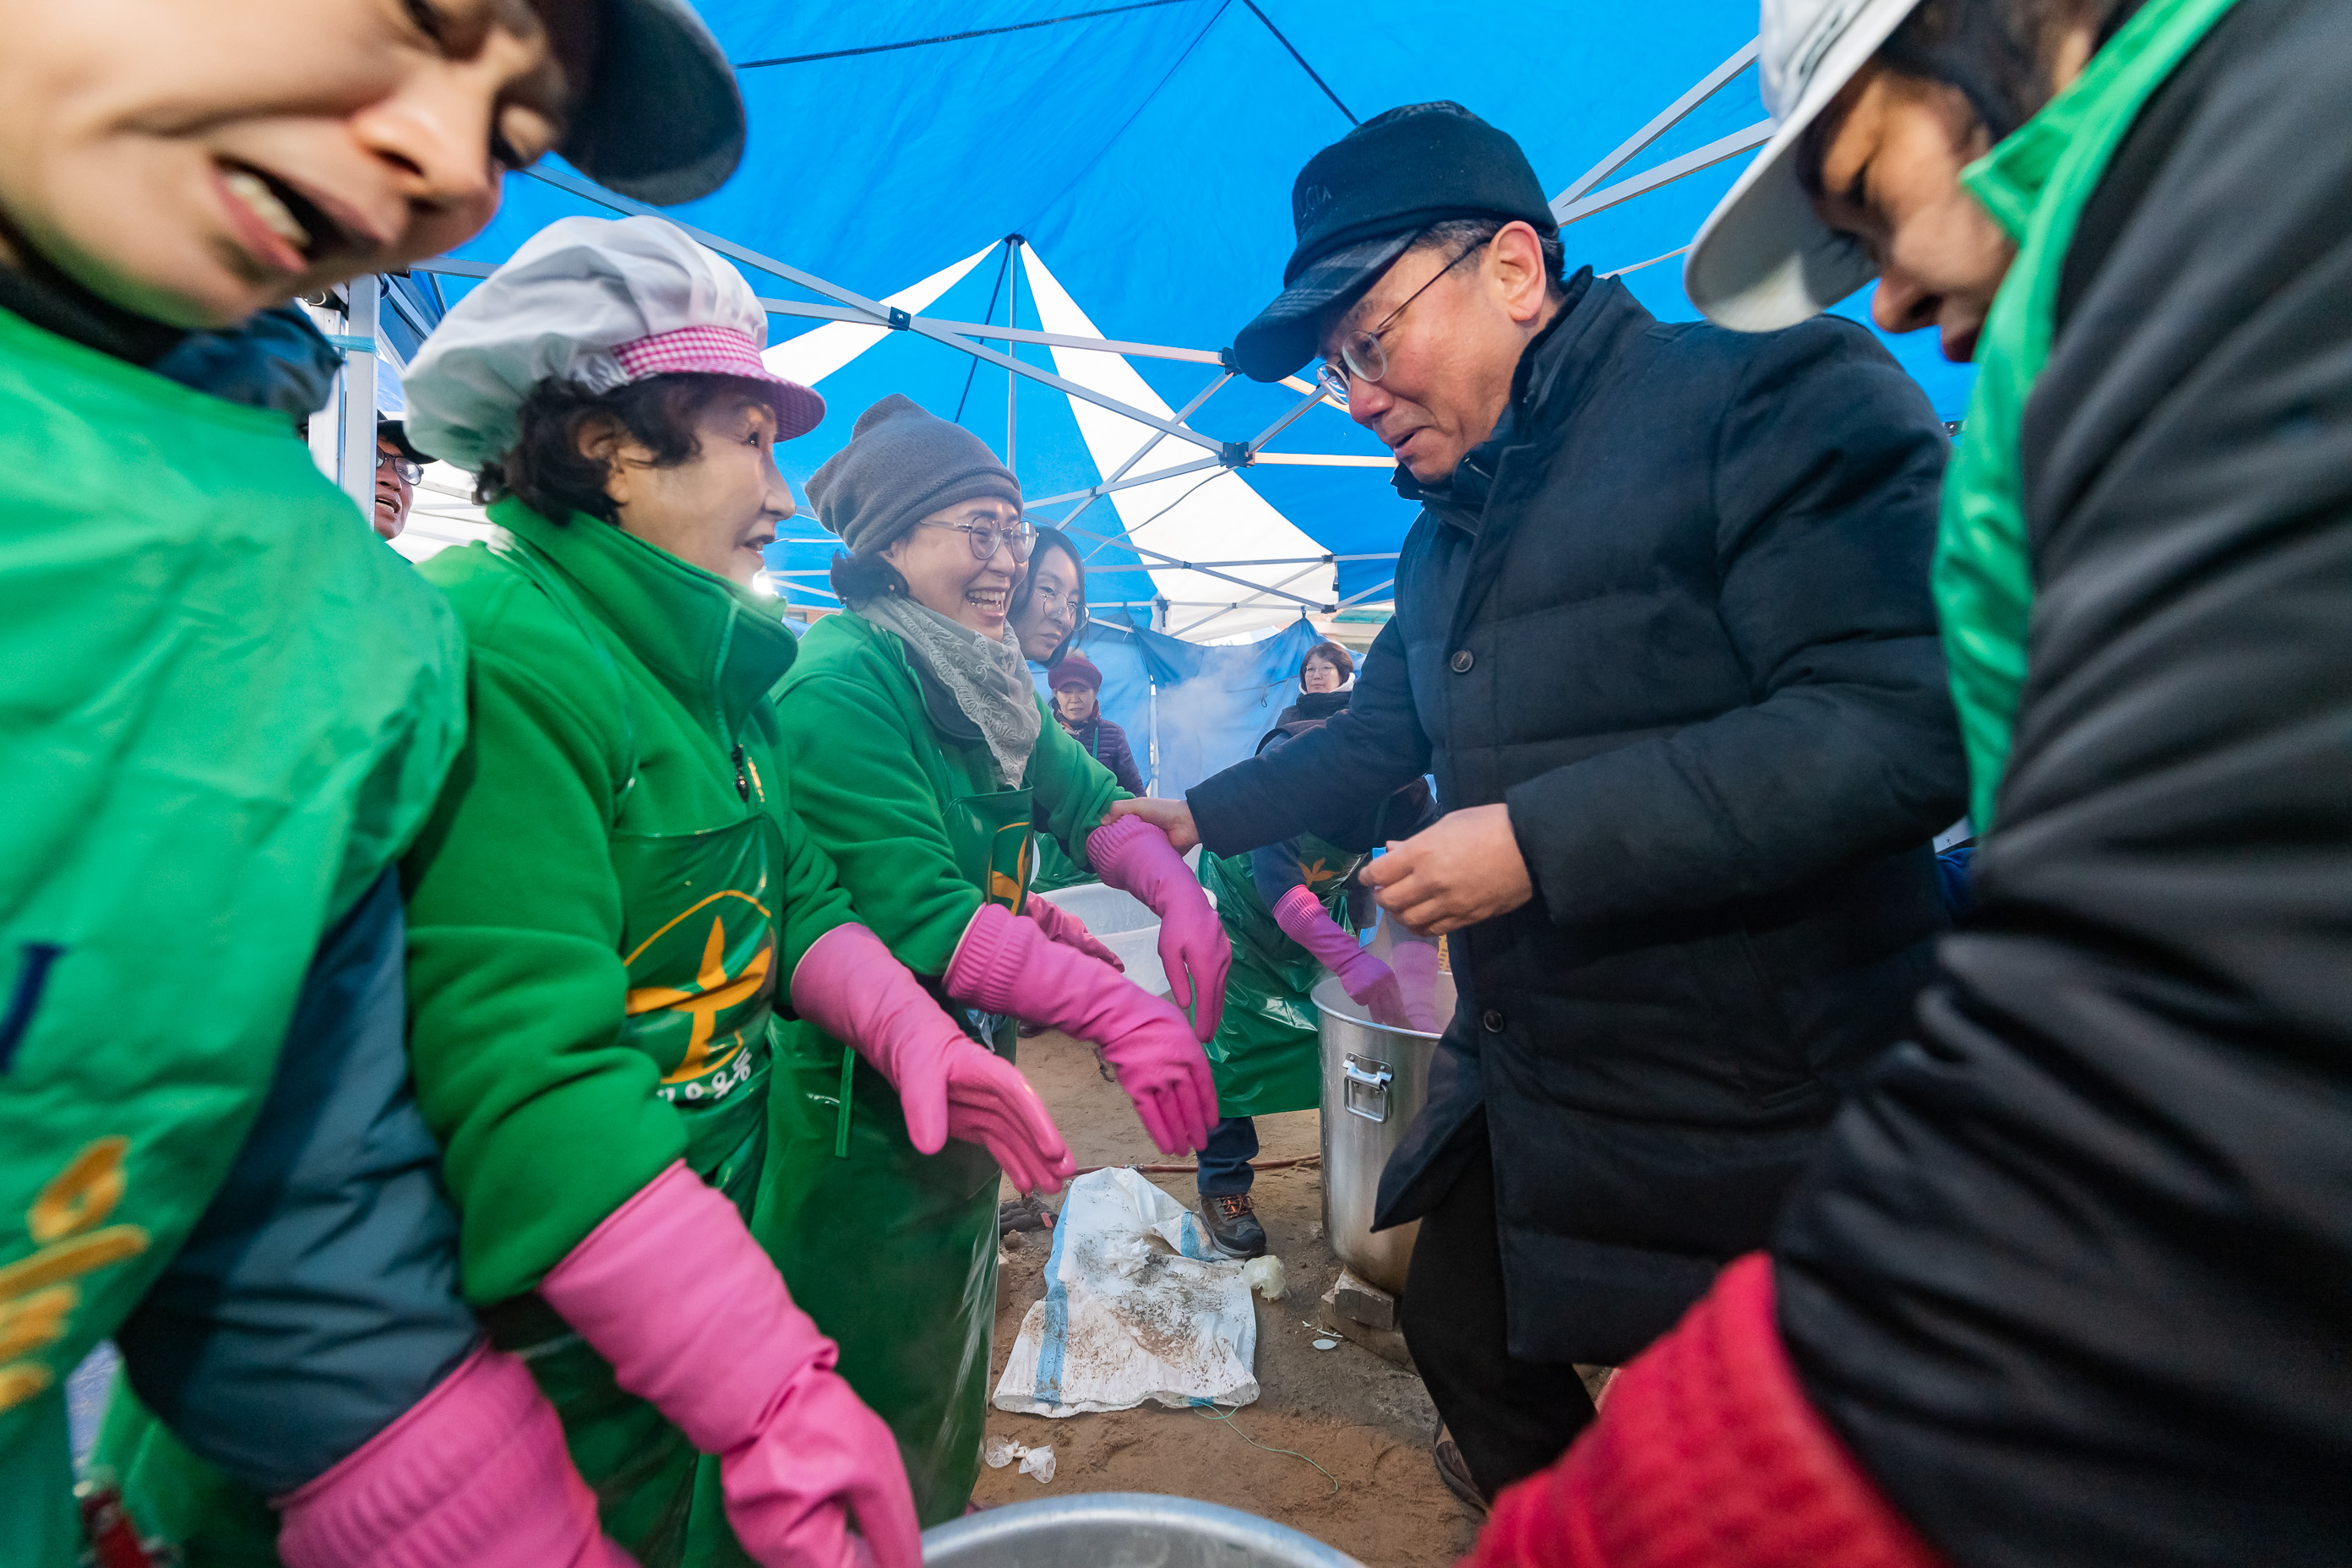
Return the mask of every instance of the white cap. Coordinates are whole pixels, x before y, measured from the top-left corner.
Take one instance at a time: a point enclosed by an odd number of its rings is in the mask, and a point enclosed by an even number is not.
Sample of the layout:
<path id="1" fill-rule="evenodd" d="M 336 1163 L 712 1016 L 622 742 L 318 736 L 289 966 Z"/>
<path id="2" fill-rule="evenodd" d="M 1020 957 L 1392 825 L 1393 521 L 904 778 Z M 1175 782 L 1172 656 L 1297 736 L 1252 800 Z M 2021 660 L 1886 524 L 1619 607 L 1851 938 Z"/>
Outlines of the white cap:
<path id="1" fill-rule="evenodd" d="M 1869 282 L 1875 271 L 1855 242 L 1822 225 L 1793 170 L 1795 146 L 1814 121 L 1918 4 L 1920 0 L 1762 0 L 1759 59 L 1765 106 L 1776 122 L 1774 135 L 1702 226 L 1685 263 L 1685 287 L 1692 301 L 1717 324 L 1751 332 L 1780 329 L 1809 318 Z"/>
<path id="2" fill-rule="evenodd" d="M 769 373 L 760 357 L 767 337 L 766 313 L 736 268 L 662 218 L 635 216 L 616 220 L 570 216 L 547 226 L 448 310 L 403 376 L 408 435 L 417 447 L 471 472 L 505 454 L 516 441 L 518 410 L 535 385 L 551 377 L 569 377 L 599 393 L 671 371 L 720 374 L 764 383 L 779 418 L 779 440 L 801 435 L 822 419 L 825 404 L 815 391 Z"/>

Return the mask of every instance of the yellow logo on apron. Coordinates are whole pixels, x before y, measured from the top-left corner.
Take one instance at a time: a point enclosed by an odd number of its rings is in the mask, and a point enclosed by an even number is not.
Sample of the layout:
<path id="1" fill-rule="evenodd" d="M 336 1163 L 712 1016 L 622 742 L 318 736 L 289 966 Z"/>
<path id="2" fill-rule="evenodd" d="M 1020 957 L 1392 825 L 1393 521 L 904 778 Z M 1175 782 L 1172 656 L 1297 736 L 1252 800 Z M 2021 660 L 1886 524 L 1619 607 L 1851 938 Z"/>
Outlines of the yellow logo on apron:
<path id="1" fill-rule="evenodd" d="M 72 1279 L 143 1252 L 151 1240 L 144 1227 L 128 1224 L 100 1227 L 122 1197 L 126 1185 L 121 1168 L 129 1139 L 115 1135 L 92 1142 L 47 1184 L 26 1215 L 26 1229 L 39 1250 L 0 1269 L 0 1411 L 41 1394 L 54 1380 L 50 1367 L 36 1360 L 10 1360 L 52 1344 L 66 1335 L 81 1291 Z"/>

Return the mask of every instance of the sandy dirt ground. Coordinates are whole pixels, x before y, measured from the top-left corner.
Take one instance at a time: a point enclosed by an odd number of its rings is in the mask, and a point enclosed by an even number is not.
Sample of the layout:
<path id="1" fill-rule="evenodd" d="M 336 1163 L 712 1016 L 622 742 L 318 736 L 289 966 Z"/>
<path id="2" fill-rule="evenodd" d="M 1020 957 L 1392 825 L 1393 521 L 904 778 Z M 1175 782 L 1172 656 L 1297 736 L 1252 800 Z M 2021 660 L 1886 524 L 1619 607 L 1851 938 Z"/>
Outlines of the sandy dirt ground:
<path id="1" fill-rule="evenodd" d="M 1307 1322 L 1339 1267 L 1322 1237 L 1320 1172 L 1297 1167 L 1261 1173 L 1255 1187 L 1257 1213 L 1288 1276 L 1283 1301 L 1256 1300 L 1258 1400 L 1226 1420 L 1157 1406 L 1054 1419 L 990 1411 L 988 1433 L 1026 1446 L 1052 1445 L 1057 1473 L 1046 1487 L 1012 1467 L 982 1470 L 975 1500 L 990 1506 L 1079 1491 L 1144 1491 L 1199 1498 L 1249 1510 L 1307 1532 L 1374 1568 L 1439 1568 L 1469 1549 L 1477 1523 L 1436 1479 L 1428 1450 L 1437 1417 L 1417 1376 L 1349 1342 L 1319 1352 Z M 1021 1042 L 1021 1064 L 1053 1111 L 1080 1165 L 1174 1163 L 1153 1149 L 1122 1092 L 1101 1078 L 1090 1049 L 1057 1033 Z M 1042 1296 L 1049 1237 L 1031 1232 L 1006 1248 L 1001 1271 L 991 1388 L 1001 1374 L 1024 1311 Z M 1258 1119 L 1263 1161 L 1318 1153 L 1318 1117 L 1312 1111 Z M 1199 1206 L 1190 1174 L 1151 1178 L 1181 1205 Z"/>

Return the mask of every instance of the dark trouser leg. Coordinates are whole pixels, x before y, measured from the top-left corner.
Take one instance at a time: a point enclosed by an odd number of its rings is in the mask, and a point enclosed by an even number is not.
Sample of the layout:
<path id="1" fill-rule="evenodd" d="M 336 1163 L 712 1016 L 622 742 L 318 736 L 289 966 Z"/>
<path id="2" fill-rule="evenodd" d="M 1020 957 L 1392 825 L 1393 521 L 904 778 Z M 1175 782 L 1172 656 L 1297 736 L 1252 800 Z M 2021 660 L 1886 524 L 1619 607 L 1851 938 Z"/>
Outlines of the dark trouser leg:
<path id="1" fill-rule="evenodd" d="M 1505 1286 L 1496 1224 L 1491 1157 L 1483 1145 L 1452 1189 L 1421 1222 L 1402 1306 L 1402 1329 L 1417 1368 L 1475 1481 L 1488 1498 L 1552 1462 L 1594 1415 L 1594 1408 L 1573 1365 L 1517 1360 L 1508 1353 Z"/>
<path id="2" fill-rule="evenodd" d="M 1248 1163 L 1258 1154 L 1259 1143 L 1253 1119 L 1246 1117 L 1221 1119 L 1212 1130 L 1206 1146 L 1200 1154 L 1196 1186 L 1204 1198 L 1249 1193 L 1255 1175 Z"/>

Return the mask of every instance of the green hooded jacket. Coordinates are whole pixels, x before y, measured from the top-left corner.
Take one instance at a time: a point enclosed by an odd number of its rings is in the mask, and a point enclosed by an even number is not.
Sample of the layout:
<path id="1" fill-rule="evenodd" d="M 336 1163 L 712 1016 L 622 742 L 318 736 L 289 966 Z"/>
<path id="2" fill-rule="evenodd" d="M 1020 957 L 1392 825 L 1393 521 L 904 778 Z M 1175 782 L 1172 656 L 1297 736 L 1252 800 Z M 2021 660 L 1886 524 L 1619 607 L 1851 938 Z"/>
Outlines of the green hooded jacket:
<path id="1" fill-rule="evenodd" d="M 768 1047 L 764 1021 L 731 1074 L 719 1059 L 681 1087 L 677 1050 L 705 1048 L 712 1019 L 695 1016 L 705 997 L 765 1002 L 819 935 L 856 918 L 825 855 L 791 810 L 771 691 L 795 662 L 795 638 L 770 608 L 732 584 L 584 513 L 560 526 L 509 500 L 490 510 L 509 541 L 445 552 L 424 568 L 455 605 L 472 649 L 468 691 L 475 724 L 445 799 L 404 869 L 409 900 L 411 1043 L 421 1105 L 446 1150 L 446 1177 L 462 1217 L 463 1290 L 485 1305 L 528 1291 L 604 1219 L 689 1148 L 692 1121 L 718 1100 L 762 1093 Z M 748 904 L 705 888 L 639 932 L 672 892 L 623 873 L 625 844 L 724 829 L 763 803 L 781 839 L 764 911 L 774 922 L 768 943 L 712 914 Z M 658 987 L 633 983 L 633 952 L 657 932 L 685 943 L 685 983 Z M 642 1026 L 664 1015 L 698 1038 L 647 1037 Z"/>
<path id="2" fill-rule="evenodd" d="M 462 739 L 461 647 L 448 607 L 318 472 L 284 416 L 208 396 L 0 313 L 0 715 L 5 831 L 0 833 L 0 1564 L 70 1565 L 79 1554 L 62 1393 L 68 1373 L 132 1310 L 184 1242 L 237 1155 L 273 1078 L 299 992 L 322 938 L 412 841 Z"/>

